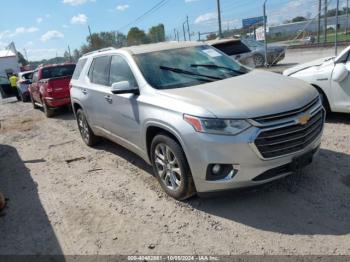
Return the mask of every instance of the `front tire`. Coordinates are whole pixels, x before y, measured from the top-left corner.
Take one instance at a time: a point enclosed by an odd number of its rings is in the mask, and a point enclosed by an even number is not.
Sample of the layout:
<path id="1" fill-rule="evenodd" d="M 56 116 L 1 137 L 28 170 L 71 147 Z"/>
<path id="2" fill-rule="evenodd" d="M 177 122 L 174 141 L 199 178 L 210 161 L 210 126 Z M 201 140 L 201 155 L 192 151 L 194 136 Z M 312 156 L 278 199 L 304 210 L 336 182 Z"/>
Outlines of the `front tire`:
<path id="1" fill-rule="evenodd" d="M 253 58 L 255 66 L 257 67 L 261 67 L 265 65 L 265 59 L 262 55 L 258 54 L 255 54 Z"/>
<path id="2" fill-rule="evenodd" d="M 195 193 L 195 189 L 191 172 L 184 153 L 180 145 L 173 139 L 166 135 L 160 134 L 153 139 L 151 146 L 151 157 L 154 173 L 163 189 L 168 195 L 178 200 L 184 200 L 194 195 Z"/>
<path id="3" fill-rule="evenodd" d="M 30 98 L 33 108 L 34 109 L 38 109 L 39 108 L 36 104 L 34 99 L 32 95 L 30 93 Z"/>
<path id="4" fill-rule="evenodd" d="M 89 125 L 86 119 L 86 117 L 83 110 L 82 109 L 78 109 L 76 114 L 77 118 L 77 122 L 80 133 L 82 138 L 86 145 L 92 147 L 97 144 L 98 140 L 98 137 L 94 134 Z"/>

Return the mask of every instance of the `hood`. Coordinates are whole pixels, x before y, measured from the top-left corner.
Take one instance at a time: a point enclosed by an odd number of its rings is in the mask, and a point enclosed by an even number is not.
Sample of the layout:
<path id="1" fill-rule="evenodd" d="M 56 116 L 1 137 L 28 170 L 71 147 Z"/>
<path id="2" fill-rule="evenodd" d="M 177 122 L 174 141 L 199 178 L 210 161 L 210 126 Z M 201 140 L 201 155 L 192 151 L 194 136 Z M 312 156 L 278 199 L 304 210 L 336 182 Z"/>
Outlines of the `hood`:
<path id="1" fill-rule="evenodd" d="M 303 70 L 316 66 L 320 66 L 326 62 L 330 61 L 335 57 L 328 57 L 326 58 L 318 59 L 307 63 L 301 64 L 286 70 L 283 73 L 283 75 L 287 76 L 291 76 L 291 75 Z"/>
<path id="2" fill-rule="evenodd" d="M 200 107 L 219 118 L 238 118 L 247 119 L 290 111 L 304 106 L 318 95 L 317 90 L 299 79 L 288 78 L 281 75 L 260 70 L 254 70 L 247 74 L 223 80 L 190 87 L 158 91 L 162 95 L 173 98 L 175 104 L 179 101 L 187 103 L 189 105 Z M 182 112 L 184 113 L 191 114 L 191 112 Z"/>

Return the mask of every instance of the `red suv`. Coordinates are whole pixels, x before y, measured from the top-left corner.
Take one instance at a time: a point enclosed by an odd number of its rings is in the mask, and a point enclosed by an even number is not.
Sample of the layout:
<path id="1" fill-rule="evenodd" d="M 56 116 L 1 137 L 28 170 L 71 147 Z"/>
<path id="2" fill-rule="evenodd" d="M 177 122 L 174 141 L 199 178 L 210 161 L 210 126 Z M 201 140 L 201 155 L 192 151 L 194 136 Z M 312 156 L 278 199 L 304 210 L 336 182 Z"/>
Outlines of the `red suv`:
<path id="1" fill-rule="evenodd" d="M 35 70 L 33 74 L 32 83 L 29 88 L 30 97 L 34 108 L 43 107 L 46 116 L 51 118 L 54 114 L 54 109 L 61 107 L 67 106 L 71 106 L 70 99 L 70 95 L 69 84 L 72 76 L 75 69 L 76 64 L 61 64 L 59 65 L 49 65 L 40 67 Z"/>

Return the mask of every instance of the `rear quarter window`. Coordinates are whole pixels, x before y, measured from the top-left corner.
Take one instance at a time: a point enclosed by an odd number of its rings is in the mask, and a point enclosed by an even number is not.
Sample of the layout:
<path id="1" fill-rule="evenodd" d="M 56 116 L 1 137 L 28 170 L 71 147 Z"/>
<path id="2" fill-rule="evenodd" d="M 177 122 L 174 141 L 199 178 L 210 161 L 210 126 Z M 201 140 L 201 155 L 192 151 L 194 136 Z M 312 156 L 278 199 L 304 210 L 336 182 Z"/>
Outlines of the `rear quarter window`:
<path id="1" fill-rule="evenodd" d="M 213 46 L 226 54 L 230 56 L 235 55 L 241 54 L 243 53 L 247 53 L 251 51 L 245 44 L 240 41 L 236 41 L 232 42 L 229 42 L 225 43 L 215 44 Z"/>
<path id="2" fill-rule="evenodd" d="M 85 65 L 87 61 L 87 59 L 83 59 L 79 60 L 76 66 L 74 73 L 72 77 L 72 79 L 76 80 L 79 79 L 80 76 Z"/>

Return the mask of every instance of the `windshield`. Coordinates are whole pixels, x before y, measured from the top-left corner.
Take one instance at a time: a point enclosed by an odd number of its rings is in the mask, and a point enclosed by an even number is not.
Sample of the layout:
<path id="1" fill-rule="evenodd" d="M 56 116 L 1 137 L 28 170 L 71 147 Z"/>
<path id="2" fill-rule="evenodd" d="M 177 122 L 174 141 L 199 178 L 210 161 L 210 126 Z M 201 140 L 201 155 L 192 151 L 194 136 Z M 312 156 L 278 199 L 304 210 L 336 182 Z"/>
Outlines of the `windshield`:
<path id="1" fill-rule="evenodd" d="M 60 66 L 44 68 L 42 72 L 42 78 L 44 79 L 55 78 L 59 77 L 72 76 L 75 69 L 75 65 L 63 65 L 65 66 Z"/>
<path id="2" fill-rule="evenodd" d="M 212 82 L 224 79 L 241 75 L 247 73 L 249 70 L 233 60 L 221 52 L 209 46 L 199 46 L 195 47 L 191 47 L 154 52 L 136 55 L 134 56 L 145 78 L 151 86 L 157 89 L 165 89 L 180 88 L 198 85 L 207 82 Z"/>

